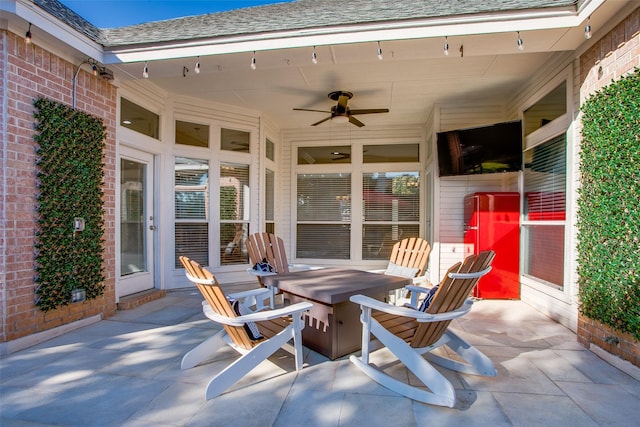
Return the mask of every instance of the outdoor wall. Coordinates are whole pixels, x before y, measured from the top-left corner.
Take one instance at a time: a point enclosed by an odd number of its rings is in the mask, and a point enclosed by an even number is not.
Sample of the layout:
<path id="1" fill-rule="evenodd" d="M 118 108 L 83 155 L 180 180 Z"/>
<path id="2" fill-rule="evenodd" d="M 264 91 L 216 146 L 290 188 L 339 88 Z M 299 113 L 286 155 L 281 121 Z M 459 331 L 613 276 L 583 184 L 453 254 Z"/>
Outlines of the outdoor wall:
<path id="1" fill-rule="evenodd" d="M 437 218 L 434 229 L 435 237 L 433 244 L 439 258 L 439 265 L 435 275 L 431 276 L 432 281 L 438 282 L 452 265 L 465 259 L 464 230 L 464 196 L 481 191 L 497 192 L 518 191 L 518 173 L 506 173 L 504 174 L 469 175 L 442 177 L 437 180 L 437 188 L 435 193 L 438 200 L 434 202 Z M 516 119 L 505 114 L 504 101 L 497 101 L 487 104 L 456 104 L 440 106 L 437 110 L 435 117 L 436 132 L 481 126 Z M 438 169 L 436 165 L 434 175 L 438 177 Z M 437 157 L 433 161 L 437 165 Z"/>
<path id="2" fill-rule="evenodd" d="M 579 78 L 580 88 L 580 105 L 584 102 L 590 95 L 640 66 L 640 8 L 637 8 L 579 57 L 580 74 Z M 621 334 L 590 319 L 580 316 L 577 329 L 578 341 L 588 348 L 592 343 L 640 367 L 640 343 L 632 338 L 630 334 Z"/>
<path id="3" fill-rule="evenodd" d="M 26 44 L 21 36 L 3 30 L 0 34 L 0 50 L 3 54 L 0 64 L 1 123 L 0 158 L 2 164 L 0 208 L 0 242 L 2 253 L 0 264 L 0 344 L 14 341 L 12 345 L 0 345 L 0 353 L 17 349 L 16 340 L 80 320 L 98 317 L 107 317 L 115 314 L 115 217 L 116 151 L 115 139 L 116 99 L 117 90 L 111 83 L 82 69 L 78 75 L 76 108 L 103 119 L 107 134 L 104 178 L 105 236 L 104 268 L 105 278 L 105 291 L 102 297 L 81 303 L 75 303 L 44 313 L 34 305 L 35 274 L 34 267 L 34 245 L 37 228 L 36 203 L 36 160 L 34 136 L 33 100 L 39 97 L 46 97 L 72 106 L 73 88 L 73 77 L 79 65 L 68 62 L 34 43 Z"/>

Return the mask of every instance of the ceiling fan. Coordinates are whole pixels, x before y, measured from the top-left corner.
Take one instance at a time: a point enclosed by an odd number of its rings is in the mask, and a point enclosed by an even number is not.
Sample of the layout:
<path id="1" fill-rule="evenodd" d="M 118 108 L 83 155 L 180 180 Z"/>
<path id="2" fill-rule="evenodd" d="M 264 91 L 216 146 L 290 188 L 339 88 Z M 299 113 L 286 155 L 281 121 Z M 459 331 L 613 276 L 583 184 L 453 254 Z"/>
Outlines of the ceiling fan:
<path id="1" fill-rule="evenodd" d="M 294 108 L 295 111 L 305 111 L 330 113 L 330 116 L 310 125 L 312 126 L 316 126 L 328 120 L 334 120 L 343 123 L 349 122 L 361 128 L 365 124 L 353 116 L 356 115 L 378 113 L 386 113 L 390 110 L 385 108 L 373 109 L 359 109 L 351 110 L 346 103 L 354 96 L 351 92 L 343 91 L 334 91 L 328 94 L 329 98 L 338 102 L 335 106 L 331 107 L 331 111 L 298 108 Z"/>
<path id="2" fill-rule="evenodd" d="M 336 156 L 331 159 L 333 161 L 348 159 L 350 159 L 351 155 L 350 153 L 340 152 L 332 152 L 331 155 L 334 156 Z"/>

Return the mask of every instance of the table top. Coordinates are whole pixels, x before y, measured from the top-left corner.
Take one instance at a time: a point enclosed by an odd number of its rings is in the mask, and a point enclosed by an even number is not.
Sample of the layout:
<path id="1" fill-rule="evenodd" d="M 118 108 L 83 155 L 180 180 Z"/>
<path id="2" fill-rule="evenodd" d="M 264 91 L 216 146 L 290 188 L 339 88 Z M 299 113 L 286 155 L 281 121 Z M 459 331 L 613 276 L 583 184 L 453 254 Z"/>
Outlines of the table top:
<path id="1" fill-rule="evenodd" d="M 372 296 L 381 292 L 387 292 L 412 284 L 412 278 L 394 276 L 353 269 L 337 268 L 325 268 L 314 270 L 296 271 L 262 278 L 264 284 L 276 287 L 282 291 L 330 305 L 348 301 L 349 297 L 356 294 L 362 294 Z"/>

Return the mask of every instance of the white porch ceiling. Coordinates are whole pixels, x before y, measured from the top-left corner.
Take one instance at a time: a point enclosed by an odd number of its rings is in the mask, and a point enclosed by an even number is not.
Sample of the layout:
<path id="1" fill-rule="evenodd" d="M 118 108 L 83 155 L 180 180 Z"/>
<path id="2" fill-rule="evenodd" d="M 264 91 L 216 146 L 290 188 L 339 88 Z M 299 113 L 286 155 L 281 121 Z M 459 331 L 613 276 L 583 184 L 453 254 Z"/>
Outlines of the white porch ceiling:
<path id="1" fill-rule="evenodd" d="M 108 64 L 120 81 L 135 79 L 146 85 L 155 85 L 170 93 L 258 111 L 282 129 L 305 128 L 330 114 L 294 111 L 293 108 L 328 110 L 336 103 L 327 97 L 327 93 L 338 90 L 349 91 L 355 95 L 349 102 L 350 109 L 389 108 L 389 113 L 355 116 L 368 126 L 423 125 L 435 103 L 506 103 L 518 92 L 519 88 L 555 54 L 565 51 L 575 51 L 584 41 L 584 26 L 520 32 L 525 46 L 524 52 L 516 49 L 517 34 L 513 32 L 448 37 L 449 57 L 443 54 L 444 37 L 409 40 L 382 41 L 383 60 L 379 61 L 376 56 L 377 42 L 316 46 L 318 64 L 311 63 L 312 46 L 255 52 L 257 69 L 250 69 L 252 52 L 200 56 L 201 74 L 194 73 L 195 57 L 149 61 L 149 79 L 142 79 L 143 62 Z M 620 7 L 614 7 L 607 1 L 591 21 L 592 28 L 602 28 Z M 184 66 L 190 70 L 183 76 Z M 329 126 L 329 121 L 318 126 Z"/>

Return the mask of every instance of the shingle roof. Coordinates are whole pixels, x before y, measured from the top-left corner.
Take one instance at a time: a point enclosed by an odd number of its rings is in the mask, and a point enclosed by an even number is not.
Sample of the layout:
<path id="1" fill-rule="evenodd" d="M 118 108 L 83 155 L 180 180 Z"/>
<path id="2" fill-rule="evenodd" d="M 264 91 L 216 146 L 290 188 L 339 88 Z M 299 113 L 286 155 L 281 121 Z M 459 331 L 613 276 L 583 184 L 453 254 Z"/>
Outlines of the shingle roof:
<path id="1" fill-rule="evenodd" d="M 92 24 L 62 4 L 56 0 L 33 0 L 33 3 L 76 30 L 85 35 L 95 42 L 105 45 L 106 44 L 106 40 L 103 35 L 103 31 Z"/>
<path id="2" fill-rule="evenodd" d="M 291 2 L 268 5 L 146 23 L 125 27 L 106 29 L 98 29 L 60 3 L 56 0 L 33 0 L 36 4 L 101 44 L 111 47 L 140 44 L 160 43 L 183 40 L 189 40 L 236 35 L 258 34 L 272 32 L 352 25 L 356 24 L 395 21 L 511 11 L 549 8 L 576 9 L 578 0 L 459 0 L 453 1 L 431 0 L 299 0 Z"/>

